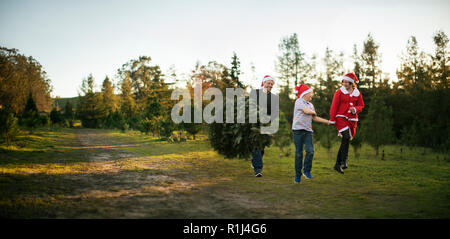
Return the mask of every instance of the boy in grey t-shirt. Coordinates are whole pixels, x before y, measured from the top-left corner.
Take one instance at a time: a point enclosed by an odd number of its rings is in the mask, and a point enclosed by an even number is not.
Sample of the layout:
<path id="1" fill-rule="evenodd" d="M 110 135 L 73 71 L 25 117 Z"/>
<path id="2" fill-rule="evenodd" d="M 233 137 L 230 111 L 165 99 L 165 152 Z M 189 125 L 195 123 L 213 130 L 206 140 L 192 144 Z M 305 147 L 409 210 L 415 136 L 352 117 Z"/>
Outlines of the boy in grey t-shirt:
<path id="1" fill-rule="evenodd" d="M 295 179 L 295 183 L 300 183 L 301 179 L 303 164 L 303 146 L 304 144 L 306 153 L 305 158 L 303 174 L 307 179 L 312 179 L 311 173 L 313 156 L 314 152 L 312 138 L 312 121 L 323 123 L 330 125 L 329 121 L 317 116 L 313 105 L 311 102 L 314 91 L 306 85 L 302 84 L 296 88 L 299 97 L 295 103 L 293 121 L 292 128 L 293 132 L 294 144 L 296 149 L 295 156 L 295 168 L 296 174 Z"/>

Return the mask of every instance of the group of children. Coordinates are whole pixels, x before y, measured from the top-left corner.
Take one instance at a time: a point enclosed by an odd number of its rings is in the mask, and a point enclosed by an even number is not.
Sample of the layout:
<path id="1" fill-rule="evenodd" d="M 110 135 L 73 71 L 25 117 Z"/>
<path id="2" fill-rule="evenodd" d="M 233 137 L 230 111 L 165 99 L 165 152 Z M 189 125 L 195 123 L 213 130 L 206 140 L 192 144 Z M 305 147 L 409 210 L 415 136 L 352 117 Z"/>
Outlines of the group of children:
<path id="1" fill-rule="evenodd" d="M 305 84 L 298 85 L 295 89 L 297 92 L 298 98 L 295 102 L 292 127 L 294 144 L 296 149 L 295 154 L 295 183 L 301 183 L 301 175 L 308 179 L 312 179 L 311 171 L 314 152 L 312 136 L 312 121 L 331 125 L 335 125 L 338 132 L 338 136 L 342 137 L 341 143 L 334 168 L 339 174 L 344 174 L 343 170 L 347 168 L 347 163 L 349 142 L 355 136 L 358 119 L 358 115 L 364 107 L 364 103 L 361 94 L 354 83 L 358 83 L 358 77 L 353 73 L 349 73 L 342 77 L 342 87 L 335 92 L 330 109 L 330 120 L 324 119 L 318 116 L 312 103 L 313 90 Z M 255 176 L 262 177 L 262 153 L 257 153 L 253 155 L 252 164 L 255 171 Z M 274 84 L 274 78 L 267 76 L 263 80 L 263 88 L 264 92 L 271 94 L 270 92 Z M 303 146 L 306 154 L 303 161 Z"/>

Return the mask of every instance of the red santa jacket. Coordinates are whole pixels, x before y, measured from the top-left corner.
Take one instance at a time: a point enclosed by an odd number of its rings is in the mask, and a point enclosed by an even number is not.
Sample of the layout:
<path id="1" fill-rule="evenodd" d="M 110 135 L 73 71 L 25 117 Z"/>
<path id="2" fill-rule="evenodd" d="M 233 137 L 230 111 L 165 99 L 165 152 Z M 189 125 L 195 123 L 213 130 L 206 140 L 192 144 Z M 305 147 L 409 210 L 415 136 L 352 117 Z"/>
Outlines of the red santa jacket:
<path id="1" fill-rule="evenodd" d="M 347 119 L 350 121 L 358 121 L 358 113 L 360 113 L 364 107 L 363 99 L 361 94 L 356 87 L 351 94 L 342 86 L 334 95 L 330 111 L 330 123 L 334 124 L 337 117 L 342 117 Z M 356 110 L 355 114 L 347 112 L 351 106 L 351 102 Z"/>

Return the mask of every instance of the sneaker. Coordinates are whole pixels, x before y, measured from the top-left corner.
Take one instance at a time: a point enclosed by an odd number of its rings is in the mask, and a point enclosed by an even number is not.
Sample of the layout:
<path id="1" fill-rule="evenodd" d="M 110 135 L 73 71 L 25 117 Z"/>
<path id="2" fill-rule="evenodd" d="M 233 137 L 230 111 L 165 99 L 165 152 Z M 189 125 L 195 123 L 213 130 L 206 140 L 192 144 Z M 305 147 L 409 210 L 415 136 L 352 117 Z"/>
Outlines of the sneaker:
<path id="1" fill-rule="evenodd" d="M 294 183 L 295 182 L 296 183 L 300 183 L 301 179 L 301 177 L 300 176 L 296 176 L 295 179 Z"/>
<path id="2" fill-rule="evenodd" d="M 306 172 L 308 173 L 303 173 L 303 176 L 308 179 L 312 179 L 312 177 L 310 173 L 311 172 Z"/>
<path id="3" fill-rule="evenodd" d="M 341 167 L 343 169 L 347 169 L 348 167 L 345 161 Z"/>
<path id="4" fill-rule="evenodd" d="M 260 171 L 259 173 L 255 173 L 255 177 L 262 177 L 262 173 Z"/>
<path id="5" fill-rule="evenodd" d="M 341 167 L 337 164 L 334 166 L 334 171 L 335 169 L 338 173 L 343 174 L 344 174 L 344 172 Z"/>

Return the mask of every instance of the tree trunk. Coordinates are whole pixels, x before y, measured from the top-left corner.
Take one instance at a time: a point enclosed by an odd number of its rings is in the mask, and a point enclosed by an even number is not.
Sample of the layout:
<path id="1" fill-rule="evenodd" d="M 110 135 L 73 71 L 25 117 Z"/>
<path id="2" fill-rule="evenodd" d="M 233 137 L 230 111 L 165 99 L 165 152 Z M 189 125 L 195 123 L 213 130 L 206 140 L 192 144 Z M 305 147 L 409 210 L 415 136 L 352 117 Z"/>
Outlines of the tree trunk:
<path id="1" fill-rule="evenodd" d="M 375 147 L 376 153 L 376 157 L 378 157 L 379 153 L 379 147 L 377 147 L 379 146 Z"/>
<path id="2" fill-rule="evenodd" d="M 195 134 L 193 134 L 193 140 L 197 139 L 195 138 Z"/>
<path id="3" fill-rule="evenodd" d="M 355 157 L 359 159 L 358 149 L 355 147 L 353 147 L 354 151 L 354 153 Z"/>

